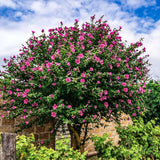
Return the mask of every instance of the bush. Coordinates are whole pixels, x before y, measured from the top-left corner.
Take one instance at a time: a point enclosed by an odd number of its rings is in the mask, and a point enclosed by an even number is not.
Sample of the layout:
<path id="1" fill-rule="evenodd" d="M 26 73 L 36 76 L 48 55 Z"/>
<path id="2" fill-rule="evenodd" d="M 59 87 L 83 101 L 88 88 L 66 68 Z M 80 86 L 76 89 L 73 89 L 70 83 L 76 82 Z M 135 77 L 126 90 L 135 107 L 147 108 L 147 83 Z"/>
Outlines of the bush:
<path id="1" fill-rule="evenodd" d="M 146 85 L 146 89 L 149 89 L 150 90 L 149 93 L 145 93 L 147 98 L 145 100 L 146 105 L 146 109 L 144 118 L 144 122 L 146 123 L 152 119 L 155 119 L 156 124 L 160 125 L 160 82 L 151 80 L 152 81 L 149 81 Z"/>
<path id="2" fill-rule="evenodd" d="M 138 159 L 145 160 L 156 160 L 160 159 L 160 126 L 155 126 L 155 121 L 151 120 L 145 125 L 142 119 L 138 119 L 140 120 L 134 120 L 134 124 L 132 126 L 130 125 L 125 129 L 121 127 L 117 127 L 117 131 L 119 135 L 120 140 L 119 142 L 119 146 L 113 146 L 112 140 L 110 139 L 109 138 L 106 142 L 107 134 L 104 134 L 103 137 L 93 137 L 92 139 L 94 142 L 95 148 L 98 153 L 98 157 L 100 157 L 103 159 L 131 160 L 140 160 Z"/>
<path id="3" fill-rule="evenodd" d="M 3 77 L 2 82 L 3 100 L 2 109 L 6 111 L 9 119 L 20 117 L 24 120 L 16 126 L 21 131 L 34 125 L 42 125 L 56 119 L 50 129 L 54 136 L 61 125 L 67 124 L 70 133 L 73 146 L 83 152 L 85 143 L 87 139 L 88 127 L 88 123 L 100 123 L 100 119 L 105 118 L 107 122 L 111 119 L 117 120 L 122 112 L 129 114 L 133 117 L 140 115 L 143 110 L 143 101 L 141 101 L 145 90 L 145 82 L 147 78 L 148 68 L 148 56 L 143 54 L 145 49 L 141 40 L 135 43 L 127 44 L 123 42 L 120 35 L 121 27 L 117 29 L 111 29 L 109 25 L 101 18 L 95 21 L 95 16 L 91 16 L 91 22 L 87 22 L 80 26 L 77 19 L 72 27 L 63 26 L 62 22 L 60 27 L 49 29 L 48 34 L 42 30 L 41 36 L 36 36 L 33 30 L 31 37 L 20 51 L 19 55 L 11 57 L 10 59 L 5 59 L 4 71 L 0 72 L 0 76 Z M 84 127 L 84 132 L 81 131 Z"/>
<path id="4" fill-rule="evenodd" d="M 16 150 L 16 158 L 22 160 L 60 160 L 81 160 L 85 160 L 86 158 L 86 152 L 82 154 L 78 151 L 77 150 L 75 151 L 70 147 L 69 146 L 69 138 L 66 138 L 62 137 L 62 139 L 56 141 L 56 150 L 52 149 L 53 148 L 48 148 L 44 146 L 40 146 L 36 147 L 34 144 L 35 139 L 34 138 L 33 134 L 29 135 L 31 136 L 26 137 L 25 135 L 19 136 L 17 137 Z"/>

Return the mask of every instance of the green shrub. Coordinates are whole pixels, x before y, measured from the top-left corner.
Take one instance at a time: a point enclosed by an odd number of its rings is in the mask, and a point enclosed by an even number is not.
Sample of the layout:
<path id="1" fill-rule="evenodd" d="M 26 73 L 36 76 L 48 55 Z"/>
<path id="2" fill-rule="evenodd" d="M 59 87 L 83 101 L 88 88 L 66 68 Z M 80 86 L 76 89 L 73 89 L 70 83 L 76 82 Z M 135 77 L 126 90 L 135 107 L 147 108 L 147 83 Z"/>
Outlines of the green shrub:
<path id="1" fill-rule="evenodd" d="M 160 83 L 158 81 L 154 81 L 153 80 L 149 81 L 146 85 L 146 88 L 149 89 L 150 89 L 150 93 L 145 92 L 147 98 L 145 100 L 146 112 L 145 110 L 144 122 L 146 123 L 152 119 L 155 119 L 156 124 L 160 125 Z"/>
<path id="2" fill-rule="evenodd" d="M 160 126 L 155 126 L 155 121 L 151 120 L 145 125 L 142 119 L 138 119 L 140 120 L 134 120 L 134 124 L 132 126 L 130 125 L 125 129 L 122 127 L 117 127 L 117 131 L 119 135 L 120 140 L 119 142 L 119 146 L 113 146 L 111 138 L 106 141 L 107 135 L 108 134 L 103 135 L 103 137 L 93 137 L 92 139 L 94 142 L 95 148 L 98 153 L 98 157 L 100 157 L 103 159 L 131 160 L 156 160 L 160 159 Z"/>
<path id="3" fill-rule="evenodd" d="M 86 158 L 86 152 L 82 154 L 78 151 L 76 150 L 75 152 L 69 145 L 69 138 L 66 138 L 62 137 L 62 139 L 56 141 L 56 150 L 42 146 L 37 147 L 33 144 L 35 140 L 33 134 L 29 135 L 31 136 L 26 137 L 25 135 L 19 136 L 17 137 L 16 150 L 16 158 L 22 160 L 60 160 L 81 160 L 85 160 Z"/>

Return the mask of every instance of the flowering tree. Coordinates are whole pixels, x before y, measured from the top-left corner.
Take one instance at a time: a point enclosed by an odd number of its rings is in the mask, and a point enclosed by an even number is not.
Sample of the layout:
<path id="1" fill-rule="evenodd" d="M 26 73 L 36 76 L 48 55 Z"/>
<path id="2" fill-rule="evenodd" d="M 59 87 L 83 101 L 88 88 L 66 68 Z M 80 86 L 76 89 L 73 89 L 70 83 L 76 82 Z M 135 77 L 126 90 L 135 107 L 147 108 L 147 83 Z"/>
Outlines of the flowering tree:
<path id="1" fill-rule="evenodd" d="M 60 27 L 49 30 L 49 34 L 45 34 L 43 29 L 41 36 L 36 37 L 34 31 L 32 31 L 32 37 L 26 42 L 26 46 L 23 46 L 18 56 L 13 56 L 10 60 L 4 59 L 6 63 L 4 67 L 5 71 L 1 72 L 3 83 L 3 97 L 4 101 L 2 109 L 7 111 L 9 118 L 15 118 L 21 116 L 24 121 L 17 126 L 22 130 L 29 127 L 34 124 L 41 125 L 55 119 L 51 132 L 55 133 L 60 125 L 67 124 L 72 138 L 72 146 L 79 149 L 83 152 L 87 134 L 88 123 L 99 123 L 101 118 L 118 120 L 119 115 L 123 112 L 133 116 L 140 115 L 143 108 L 142 98 L 145 91 L 145 82 L 148 70 L 147 68 L 148 62 L 145 55 L 142 55 L 145 50 L 141 41 L 128 45 L 122 42 L 119 32 L 121 28 L 112 30 L 106 22 L 102 20 L 102 16 L 99 20 L 95 21 L 95 16 L 93 16 L 90 23 L 85 22 L 80 29 L 76 19 L 73 27 L 64 27 L 62 21 Z M 82 128 L 84 129 L 83 136 L 81 136 Z"/>

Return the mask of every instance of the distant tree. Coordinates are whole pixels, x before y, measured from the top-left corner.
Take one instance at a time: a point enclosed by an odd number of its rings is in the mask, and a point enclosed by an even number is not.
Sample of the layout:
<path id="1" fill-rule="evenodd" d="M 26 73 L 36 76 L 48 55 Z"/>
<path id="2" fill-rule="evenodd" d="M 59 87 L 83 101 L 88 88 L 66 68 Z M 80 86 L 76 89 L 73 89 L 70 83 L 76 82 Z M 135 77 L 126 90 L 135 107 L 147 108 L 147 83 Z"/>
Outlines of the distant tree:
<path id="1" fill-rule="evenodd" d="M 60 125 L 67 124 L 71 135 L 72 146 L 76 149 L 80 149 L 83 153 L 88 131 L 88 123 L 95 123 L 99 124 L 101 119 L 104 118 L 108 121 L 112 119 L 117 121 L 122 112 L 129 114 L 133 117 L 141 114 L 143 107 L 143 103 L 142 98 L 145 91 L 145 82 L 148 70 L 147 67 L 148 63 L 147 56 L 142 54 L 145 50 L 141 41 L 128 45 L 122 41 L 119 32 L 121 28 L 112 30 L 106 22 L 102 20 L 102 16 L 99 20 L 95 21 L 95 16 L 92 16 L 91 23 L 85 22 L 80 29 L 76 19 L 73 27 L 69 27 L 63 26 L 63 22 L 59 28 L 49 29 L 49 35 L 42 30 L 42 34 L 36 38 L 34 31 L 32 31 L 32 37 L 26 43 L 20 51 L 19 56 L 14 56 L 9 60 L 5 59 L 6 64 L 4 67 L 5 71 L 0 72 L 3 78 L 4 76 L 2 89 L 4 93 L 3 99 L 8 101 L 2 105 L 2 109 L 7 111 L 9 118 L 15 118 L 21 116 L 24 122 L 19 124 L 20 130 L 30 127 L 34 124 L 39 125 L 43 125 L 53 119 L 55 119 L 51 132 L 54 136 Z M 85 134 L 82 135 L 82 127 Z M 6 78 L 11 81 L 5 81 Z"/>
<path id="2" fill-rule="evenodd" d="M 150 92 L 146 92 L 145 105 L 145 110 L 146 108 L 145 114 L 143 118 L 145 123 L 147 123 L 149 121 L 154 119 L 157 125 L 160 125 L 160 82 L 152 80 L 150 80 L 146 85 L 146 89 L 150 90 L 148 91 Z"/>

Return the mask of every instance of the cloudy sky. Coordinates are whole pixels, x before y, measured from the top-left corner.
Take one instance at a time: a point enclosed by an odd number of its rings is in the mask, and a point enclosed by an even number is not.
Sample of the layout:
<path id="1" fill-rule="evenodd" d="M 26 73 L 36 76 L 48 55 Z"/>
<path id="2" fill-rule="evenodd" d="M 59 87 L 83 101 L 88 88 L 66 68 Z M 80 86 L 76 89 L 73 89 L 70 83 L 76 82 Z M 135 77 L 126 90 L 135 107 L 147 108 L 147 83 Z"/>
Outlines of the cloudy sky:
<path id="1" fill-rule="evenodd" d="M 31 35 L 31 31 L 35 31 L 38 36 L 40 33 L 41 29 L 45 29 L 46 33 L 48 32 L 48 29 L 58 27 L 61 21 L 63 21 L 64 25 L 70 26 L 74 24 L 74 19 L 78 19 L 82 25 L 82 23 L 90 20 L 90 16 L 92 16 L 95 14 L 97 19 L 103 15 L 105 20 L 107 20 L 109 25 L 113 28 L 117 27 L 122 26 L 122 30 L 121 35 L 123 39 L 129 42 L 134 42 L 138 41 L 141 37 L 145 39 L 143 42 L 148 52 L 146 53 L 150 55 L 151 71 L 150 73 L 153 79 L 160 79 L 160 0 L 0 0 L 0 70 L 2 70 L 3 61 L 4 57 L 9 57 L 18 54 L 22 44 L 24 44 L 28 40 Z"/>

